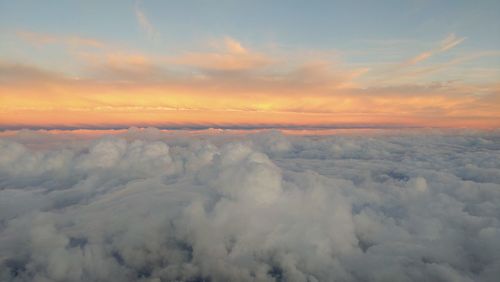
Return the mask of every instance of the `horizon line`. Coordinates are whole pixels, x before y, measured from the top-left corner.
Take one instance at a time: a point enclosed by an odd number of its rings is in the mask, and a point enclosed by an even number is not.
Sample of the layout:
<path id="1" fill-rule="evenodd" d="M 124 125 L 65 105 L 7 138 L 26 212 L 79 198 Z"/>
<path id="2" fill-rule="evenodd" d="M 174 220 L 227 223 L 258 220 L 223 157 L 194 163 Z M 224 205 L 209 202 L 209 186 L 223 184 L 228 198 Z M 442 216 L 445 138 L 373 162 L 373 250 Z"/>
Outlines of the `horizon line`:
<path id="1" fill-rule="evenodd" d="M 408 129 L 431 128 L 447 128 L 445 127 L 436 127 L 409 125 L 375 125 L 371 124 L 357 125 L 287 125 L 280 124 L 262 125 L 203 125 L 190 124 L 186 125 L 113 125 L 99 126 L 93 125 L 71 126 L 61 126 L 57 125 L 51 126 L 28 126 L 22 125 L 0 126 L 0 131 L 40 130 L 58 130 L 63 131 L 86 130 L 123 130 L 135 128 L 141 129 L 152 128 L 163 130 L 176 130 L 180 131 L 185 130 L 195 131 L 210 130 L 284 130 L 323 130 L 346 129 Z"/>

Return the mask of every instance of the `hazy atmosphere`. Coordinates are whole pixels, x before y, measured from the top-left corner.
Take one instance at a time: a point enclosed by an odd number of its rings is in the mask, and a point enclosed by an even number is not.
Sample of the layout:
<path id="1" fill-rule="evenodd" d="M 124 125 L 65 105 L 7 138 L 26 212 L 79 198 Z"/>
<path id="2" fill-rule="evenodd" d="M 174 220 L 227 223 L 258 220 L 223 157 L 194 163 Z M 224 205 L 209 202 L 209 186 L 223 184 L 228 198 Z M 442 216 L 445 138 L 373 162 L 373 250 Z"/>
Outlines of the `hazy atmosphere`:
<path id="1" fill-rule="evenodd" d="M 341 281 L 499 281 L 500 271 L 500 1 L 389 0 L 377 1 L 238 1 L 234 0 L 145 1 L 8 1 L 0 0 L 0 282 L 192 281 Z"/>
<path id="2" fill-rule="evenodd" d="M 0 88 L 1 98 L 0 127 L 6 129 L 37 128 L 125 128 L 132 126 L 150 126 L 166 128 L 197 127 L 354 126 L 414 126 L 494 128 L 500 123 L 500 37 L 499 2 L 495 0 L 467 1 L 435 1 L 419 0 L 397 1 L 161 1 L 58 1 L 0 1 Z"/>

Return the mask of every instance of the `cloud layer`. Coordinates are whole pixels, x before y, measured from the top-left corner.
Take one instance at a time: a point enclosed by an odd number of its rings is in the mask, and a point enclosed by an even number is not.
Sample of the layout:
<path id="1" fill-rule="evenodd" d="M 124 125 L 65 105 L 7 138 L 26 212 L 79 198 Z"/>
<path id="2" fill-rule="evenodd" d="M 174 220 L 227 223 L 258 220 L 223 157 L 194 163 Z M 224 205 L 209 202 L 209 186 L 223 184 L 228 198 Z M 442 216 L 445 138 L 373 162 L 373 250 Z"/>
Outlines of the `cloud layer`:
<path id="1" fill-rule="evenodd" d="M 63 128 L 102 127 L 107 128 L 136 126 L 172 127 L 200 125 L 207 127 L 229 127 L 237 125 L 252 127 L 279 125 L 284 126 L 346 126 L 351 125 L 427 127 L 482 128 L 497 128 L 500 123 L 500 88 L 495 69 L 478 69 L 467 66 L 467 72 L 457 66 L 500 56 L 500 50 L 490 50 L 455 54 L 457 47 L 466 39 L 452 34 L 413 55 L 395 60 L 362 64 L 349 62 L 348 53 L 337 50 L 290 50 L 286 48 L 259 46 L 227 36 L 216 38 L 197 48 L 184 48 L 175 52 L 142 52 L 111 42 L 73 35 L 56 35 L 17 30 L 14 41 L 18 41 L 34 52 L 53 52 L 67 56 L 64 62 L 72 68 L 51 61 L 49 65 L 40 64 L 30 60 L 0 59 L 0 129 L 15 128 Z M 151 38 L 156 32 L 140 8 L 142 2 L 136 2 L 135 13 L 139 21 Z"/>
<path id="2" fill-rule="evenodd" d="M 500 137 L 498 133 L 461 133 L 419 132 L 394 135 L 309 137 L 287 136 L 272 132 L 244 136 L 224 134 L 192 136 L 166 134 L 154 129 L 140 130 L 134 129 L 120 135 L 88 140 L 47 135 L 28 131 L 0 140 L 0 281 L 341 281 L 495 281 L 500 275 Z"/>

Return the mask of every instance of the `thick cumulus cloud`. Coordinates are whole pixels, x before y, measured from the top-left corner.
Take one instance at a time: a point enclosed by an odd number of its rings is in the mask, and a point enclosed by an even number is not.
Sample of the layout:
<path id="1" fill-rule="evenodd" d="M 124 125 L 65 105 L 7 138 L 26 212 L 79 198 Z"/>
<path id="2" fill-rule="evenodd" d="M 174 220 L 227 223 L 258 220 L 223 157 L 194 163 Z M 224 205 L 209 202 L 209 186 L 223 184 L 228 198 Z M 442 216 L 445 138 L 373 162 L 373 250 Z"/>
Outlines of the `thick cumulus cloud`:
<path id="1" fill-rule="evenodd" d="M 0 140 L 0 281 L 496 281 L 500 275 L 500 139 L 499 133 L 457 133 L 421 132 L 390 135 L 289 137 L 275 132 L 242 136 L 211 135 L 170 136 L 153 129 L 143 130 L 134 129 L 123 135 L 76 141 L 66 137 L 59 141 L 50 135 L 27 132 Z"/>

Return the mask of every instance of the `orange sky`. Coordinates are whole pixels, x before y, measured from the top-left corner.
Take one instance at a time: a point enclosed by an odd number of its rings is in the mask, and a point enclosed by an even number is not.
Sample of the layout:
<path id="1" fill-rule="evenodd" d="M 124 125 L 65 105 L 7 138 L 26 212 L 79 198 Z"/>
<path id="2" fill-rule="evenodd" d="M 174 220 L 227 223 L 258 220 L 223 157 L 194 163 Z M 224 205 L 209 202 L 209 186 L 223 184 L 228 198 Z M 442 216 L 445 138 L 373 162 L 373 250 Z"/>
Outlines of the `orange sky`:
<path id="1" fill-rule="evenodd" d="M 52 42 L 58 40 L 80 46 L 72 55 L 80 68 L 78 75 L 52 70 L 31 64 L 0 60 L 0 127 L 4 129 L 30 127 L 62 128 L 66 127 L 105 128 L 136 126 L 180 127 L 184 126 L 223 127 L 301 126 L 305 127 L 352 126 L 405 126 L 497 128 L 500 124 L 500 84 L 493 80 L 480 83 L 448 80 L 428 81 L 428 76 L 475 56 L 499 56 L 495 53 L 468 55 L 451 62 L 423 66 L 418 65 L 437 53 L 448 51 L 465 40 L 451 35 L 433 48 L 405 61 L 382 66 L 350 66 L 321 53 L 311 55 L 297 54 L 264 53 L 250 50 L 234 39 L 226 37 L 204 52 L 187 52 L 173 56 L 155 56 L 134 52 L 127 52 L 92 39 L 64 38 L 51 38 Z M 48 39 L 40 35 L 23 32 L 19 36 L 44 45 Z"/>

